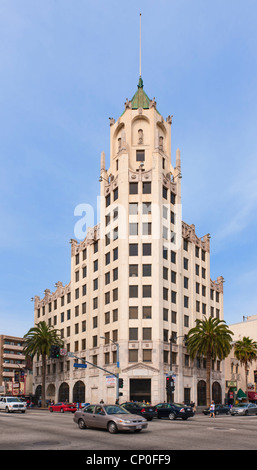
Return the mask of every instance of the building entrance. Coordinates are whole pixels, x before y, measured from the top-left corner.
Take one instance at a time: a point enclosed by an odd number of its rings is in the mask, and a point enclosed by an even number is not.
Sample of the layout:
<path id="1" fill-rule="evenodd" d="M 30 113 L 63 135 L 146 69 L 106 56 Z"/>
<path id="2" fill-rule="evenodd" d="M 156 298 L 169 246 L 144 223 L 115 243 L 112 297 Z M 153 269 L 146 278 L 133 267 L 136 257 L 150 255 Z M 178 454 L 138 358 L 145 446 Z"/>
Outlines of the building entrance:
<path id="1" fill-rule="evenodd" d="M 151 379 L 130 379 L 130 401 L 137 401 L 141 402 L 143 401 L 151 403 Z"/>

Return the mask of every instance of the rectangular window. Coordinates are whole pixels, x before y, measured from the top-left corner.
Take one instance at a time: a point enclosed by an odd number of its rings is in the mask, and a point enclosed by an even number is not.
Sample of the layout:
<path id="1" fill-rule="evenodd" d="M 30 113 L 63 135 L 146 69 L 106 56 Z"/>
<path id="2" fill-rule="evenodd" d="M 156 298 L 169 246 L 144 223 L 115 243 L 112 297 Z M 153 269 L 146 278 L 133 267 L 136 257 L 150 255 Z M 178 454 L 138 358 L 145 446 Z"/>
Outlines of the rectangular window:
<path id="1" fill-rule="evenodd" d="M 129 206 L 129 214 L 132 215 L 138 215 L 138 203 L 130 203 Z"/>
<path id="2" fill-rule="evenodd" d="M 143 340 L 146 340 L 151 341 L 152 337 L 152 328 L 150 328 L 146 327 L 148 328 L 143 328 Z"/>
<path id="3" fill-rule="evenodd" d="M 144 285 L 143 288 L 143 298 L 150 298 L 152 295 L 152 286 L 150 285 Z"/>
<path id="4" fill-rule="evenodd" d="M 138 265 L 136 264 L 130 264 L 129 267 L 129 277 L 138 277 Z"/>
<path id="5" fill-rule="evenodd" d="M 130 350 L 129 351 L 129 363 L 134 363 L 138 362 L 138 350 L 134 349 Z"/>
<path id="6" fill-rule="evenodd" d="M 138 319 L 138 307 L 136 306 L 130 306 L 129 309 L 129 319 Z"/>
<path id="7" fill-rule="evenodd" d="M 143 194 L 151 194 L 151 182 L 143 182 Z"/>
<path id="8" fill-rule="evenodd" d="M 143 150 L 137 150 L 136 153 L 136 161 L 139 162 L 144 162 L 145 160 L 145 151 Z"/>
<path id="9" fill-rule="evenodd" d="M 143 306 L 143 319 L 151 319 L 152 317 L 152 307 L 150 306 Z"/>
<path id="10" fill-rule="evenodd" d="M 113 193 L 114 197 L 114 201 L 118 199 L 118 187 L 116 188 L 115 189 Z"/>
<path id="11" fill-rule="evenodd" d="M 152 224 L 150 223 L 143 223 L 142 230 L 142 235 L 151 235 L 152 231 Z"/>
<path id="12" fill-rule="evenodd" d="M 129 244 L 129 256 L 138 256 L 138 244 Z"/>
<path id="13" fill-rule="evenodd" d="M 117 260 L 118 258 L 118 247 L 116 247 L 113 251 L 113 261 Z"/>
<path id="14" fill-rule="evenodd" d="M 129 297 L 132 298 L 137 298 L 138 296 L 138 287 L 137 285 L 135 286 L 129 286 Z"/>
<path id="15" fill-rule="evenodd" d="M 148 349 L 143 349 L 143 362 L 152 362 L 152 350 Z"/>
<path id="16" fill-rule="evenodd" d="M 151 202 L 143 202 L 142 205 L 142 212 L 144 215 L 147 214 L 151 214 Z"/>
<path id="17" fill-rule="evenodd" d="M 137 236 L 138 234 L 138 224 L 136 223 L 130 223 L 129 226 L 129 235 L 132 236 Z"/>
<path id="18" fill-rule="evenodd" d="M 151 243 L 143 243 L 143 256 L 151 256 Z"/>
<path id="19" fill-rule="evenodd" d="M 152 265 L 150 264 L 143 264 L 143 277 L 146 277 L 151 276 L 151 269 Z"/>
<path id="20" fill-rule="evenodd" d="M 133 195 L 134 194 L 138 194 L 138 183 L 129 183 L 129 194 Z"/>
<path id="21" fill-rule="evenodd" d="M 138 339 L 138 328 L 129 328 L 129 340 L 133 341 L 137 341 Z"/>

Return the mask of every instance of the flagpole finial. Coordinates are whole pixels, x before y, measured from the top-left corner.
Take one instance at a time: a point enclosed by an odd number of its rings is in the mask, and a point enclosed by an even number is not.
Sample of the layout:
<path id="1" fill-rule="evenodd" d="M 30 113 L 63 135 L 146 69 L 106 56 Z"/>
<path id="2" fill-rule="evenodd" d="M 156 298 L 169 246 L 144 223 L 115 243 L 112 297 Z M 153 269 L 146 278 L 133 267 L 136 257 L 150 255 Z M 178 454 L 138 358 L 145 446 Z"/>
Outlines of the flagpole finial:
<path id="1" fill-rule="evenodd" d="M 139 51 L 139 75 L 141 78 L 141 12 L 140 14 L 140 36 L 139 40 L 140 38 Z"/>

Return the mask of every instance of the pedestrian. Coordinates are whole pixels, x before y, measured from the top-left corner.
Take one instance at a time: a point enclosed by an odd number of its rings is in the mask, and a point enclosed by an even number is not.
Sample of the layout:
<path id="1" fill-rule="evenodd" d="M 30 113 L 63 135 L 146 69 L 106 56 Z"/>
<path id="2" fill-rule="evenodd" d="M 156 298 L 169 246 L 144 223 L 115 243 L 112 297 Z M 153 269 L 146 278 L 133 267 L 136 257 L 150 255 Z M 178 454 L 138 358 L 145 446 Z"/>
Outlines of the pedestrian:
<path id="1" fill-rule="evenodd" d="M 215 417 L 215 404 L 213 400 L 210 407 L 210 417 Z"/>

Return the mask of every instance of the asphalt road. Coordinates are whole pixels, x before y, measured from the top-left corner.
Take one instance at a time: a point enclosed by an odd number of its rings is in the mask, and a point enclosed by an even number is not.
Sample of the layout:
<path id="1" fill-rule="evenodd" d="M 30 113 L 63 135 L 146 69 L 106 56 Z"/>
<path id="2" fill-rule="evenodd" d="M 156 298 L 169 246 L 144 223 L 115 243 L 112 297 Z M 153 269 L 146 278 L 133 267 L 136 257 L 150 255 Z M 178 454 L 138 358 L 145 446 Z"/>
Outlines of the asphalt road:
<path id="1" fill-rule="evenodd" d="M 257 446 L 257 416 L 236 417 L 228 416 L 219 416 L 212 418 L 202 415 L 198 415 L 186 421 L 179 420 L 171 421 L 165 419 L 149 421 L 147 429 L 138 434 L 130 433 L 120 433 L 113 435 L 104 430 L 88 429 L 80 430 L 73 420 L 73 414 L 65 413 L 63 414 L 34 409 L 36 410 L 27 410 L 25 414 L 7 414 L 0 411 L 0 450 L 72 450 L 97 451 L 112 451 L 145 451 L 202 450 L 255 450 Z"/>

